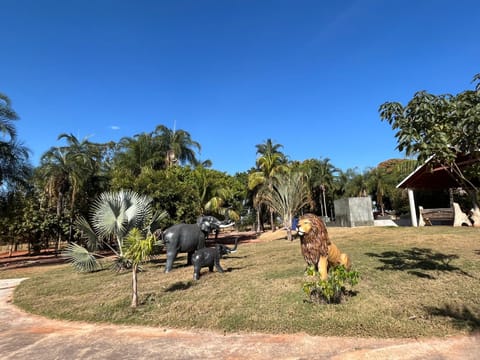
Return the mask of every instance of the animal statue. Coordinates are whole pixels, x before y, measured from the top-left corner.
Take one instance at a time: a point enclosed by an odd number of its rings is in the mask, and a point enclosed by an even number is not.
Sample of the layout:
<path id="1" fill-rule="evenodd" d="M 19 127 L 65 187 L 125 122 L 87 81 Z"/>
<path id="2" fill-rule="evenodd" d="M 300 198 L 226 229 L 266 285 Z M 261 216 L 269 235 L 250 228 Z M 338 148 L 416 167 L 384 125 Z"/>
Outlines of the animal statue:
<path id="1" fill-rule="evenodd" d="M 197 218 L 197 224 L 205 235 L 205 238 L 208 239 L 209 234 L 213 232 L 215 234 L 215 238 L 217 240 L 220 229 L 232 226 L 235 223 L 227 220 L 223 221 L 218 220 L 215 216 L 201 216 Z"/>
<path id="2" fill-rule="evenodd" d="M 192 257 L 192 260 L 194 268 L 194 272 L 193 279 L 199 281 L 201 268 L 208 267 L 210 272 L 212 273 L 214 266 L 218 272 L 223 273 L 224 271 L 220 264 L 220 260 L 223 256 L 236 251 L 238 244 L 238 236 L 235 240 L 235 246 L 231 249 L 226 246 L 222 244 L 216 244 L 215 247 L 201 248 L 203 249 L 196 250 Z"/>
<path id="3" fill-rule="evenodd" d="M 177 224 L 168 228 L 162 233 L 162 237 L 166 250 L 166 263 L 165 272 L 167 273 L 172 270 L 173 263 L 178 253 L 184 252 L 188 253 L 187 261 L 187 265 L 192 265 L 192 256 L 195 251 L 199 249 L 205 248 L 205 235 L 197 224 Z"/>
<path id="4" fill-rule="evenodd" d="M 212 216 L 201 216 L 197 218 L 197 224 L 205 235 L 206 240 L 211 232 L 215 232 L 215 239 L 217 239 L 220 231 L 220 227 L 221 223 L 218 219 Z"/>
<path id="5" fill-rule="evenodd" d="M 318 271 L 322 280 L 327 280 L 329 267 L 343 264 L 348 271 L 351 266 L 351 262 L 349 256 L 338 249 L 336 245 L 331 242 L 328 235 L 327 229 L 321 218 L 313 214 L 305 214 L 298 219 L 297 233 L 300 237 L 301 247 L 302 254 L 308 265 L 314 265 L 316 270 Z"/>

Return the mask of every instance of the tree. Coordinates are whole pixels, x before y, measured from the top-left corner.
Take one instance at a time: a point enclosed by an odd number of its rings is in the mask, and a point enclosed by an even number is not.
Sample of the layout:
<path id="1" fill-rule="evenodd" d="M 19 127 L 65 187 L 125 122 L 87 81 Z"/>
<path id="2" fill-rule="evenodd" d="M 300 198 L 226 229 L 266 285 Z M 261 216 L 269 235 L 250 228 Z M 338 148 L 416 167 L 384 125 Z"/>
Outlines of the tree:
<path id="1" fill-rule="evenodd" d="M 188 132 L 184 130 L 172 130 L 163 125 L 158 125 L 153 132 L 138 134 L 132 137 L 124 137 L 119 141 L 114 159 L 115 169 L 128 169 L 134 176 L 138 176 L 143 168 L 149 168 L 155 170 L 164 169 L 177 164 L 183 165 L 190 164 L 194 166 L 199 164 L 195 154 L 195 150 L 200 151 L 201 147 L 199 143 L 193 140 Z"/>
<path id="2" fill-rule="evenodd" d="M 7 95 L 0 93 L 0 132 L 3 136 L 1 137 L 7 137 L 9 141 L 15 139 L 17 136 L 16 128 L 13 122 L 19 119 L 18 115 L 15 111 L 11 106 L 11 101 Z"/>
<path id="3" fill-rule="evenodd" d="M 312 193 L 312 199 L 315 204 L 317 209 L 319 208 L 321 216 L 328 216 L 327 197 L 330 208 L 333 202 L 335 179 L 336 175 L 340 170 L 336 168 L 330 163 L 330 159 L 311 159 L 304 161 L 300 166 L 307 171 L 309 181 L 309 185 Z"/>
<path id="4" fill-rule="evenodd" d="M 151 133 L 143 133 L 130 137 L 123 137 L 119 142 L 117 146 L 117 151 L 115 157 L 115 169 L 128 169 L 134 176 L 138 176 L 140 173 L 142 168 L 146 167 L 157 170 L 164 167 L 166 154 L 162 149 L 161 145 L 157 138 Z"/>
<path id="5" fill-rule="evenodd" d="M 145 237 L 139 229 L 133 228 L 128 234 L 125 240 L 124 246 L 125 248 L 124 253 L 124 257 L 130 261 L 132 265 L 132 298 L 131 307 L 138 307 L 138 283 L 137 276 L 140 264 L 148 259 L 152 253 L 154 244 L 156 240 L 153 234 L 150 234 Z"/>
<path id="6" fill-rule="evenodd" d="M 472 82 L 476 84 L 475 90 L 467 90 L 455 95 L 448 94 L 434 95 L 424 91 L 420 91 L 414 94 L 413 98 L 404 106 L 397 102 L 387 102 L 381 105 L 379 109 L 381 120 L 389 123 L 396 132 L 398 151 L 405 151 L 407 156 L 417 156 L 419 161 L 423 162 L 432 157 L 432 164 L 443 166 L 461 184 L 464 189 L 470 193 L 474 209 L 475 226 L 480 226 L 480 209 L 478 205 L 478 189 L 472 180 L 466 174 L 456 162 L 457 154 L 469 154 L 476 159 L 480 158 L 480 73 L 474 76 Z"/>
<path id="7" fill-rule="evenodd" d="M 287 173 L 278 173 L 271 178 L 271 186 L 267 187 L 263 187 L 259 194 L 260 202 L 267 204 L 272 209 L 282 217 L 283 225 L 287 230 L 287 234 L 288 240 L 292 240 L 291 228 L 294 215 L 300 211 L 305 206 L 309 203 L 310 195 L 308 184 L 308 180 L 305 174 L 297 171 Z"/>
<path id="8" fill-rule="evenodd" d="M 286 156 L 280 150 L 283 146 L 280 144 L 273 143 L 271 139 L 267 139 L 265 143 L 256 145 L 257 150 L 256 152 L 258 156 L 256 162 L 257 171 L 250 174 L 248 188 L 256 193 L 260 191 L 261 187 L 265 186 L 269 187 L 271 178 L 277 173 L 279 173 L 288 169 Z M 257 197 L 254 201 L 254 207 L 256 204 L 257 210 L 257 231 L 260 231 L 260 202 Z M 275 226 L 273 216 L 273 210 L 270 208 L 270 217 L 271 229 L 274 230 Z"/>
<path id="9" fill-rule="evenodd" d="M 380 211 L 382 216 L 386 215 L 385 214 L 385 209 L 384 198 L 387 192 L 387 178 L 385 169 L 381 167 L 377 167 L 370 170 L 367 174 L 367 184 L 368 184 L 372 194 L 376 194 L 376 202 L 379 207 L 380 205 Z"/>
<path id="10" fill-rule="evenodd" d="M 66 146 L 56 147 L 52 147 L 42 155 L 38 171 L 44 180 L 44 190 L 52 203 L 55 203 L 58 226 L 58 234 L 55 245 L 55 249 L 58 250 L 58 246 L 63 234 L 62 227 L 62 220 L 67 217 L 69 230 L 69 241 L 72 241 L 73 231 L 73 220 L 75 213 L 75 208 L 78 194 L 89 179 L 96 174 L 99 167 L 98 164 L 101 158 L 101 152 L 99 147 L 95 144 L 89 142 L 87 138 L 80 141 L 72 134 L 59 134 L 58 140 L 64 139 L 68 142 Z M 68 215 L 65 214 L 65 209 L 69 209 Z"/>
<path id="11" fill-rule="evenodd" d="M 140 230 L 145 238 L 154 233 L 159 227 L 160 220 L 166 216 L 165 212 L 154 212 L 151 205 L 151 198 L 128 190 L 124 190 L 117 192 L 107 192 L 103 193 L 96 199 L 91 208 L 90 223 L 82 216 L 78 217 L 76 224 L 78 229 L 82 234 L 86 241 L 86 247 L 82 247 L 77 245 L 72 245 L 67 248 L 65 255 L 73 264 L 78 269 L 87 271 L 98 266 L 92 266 L 92 254 L 96 253 L 100 248 L 105 247 L 109 248 L 117 257 L 117 268 L 121 269 L 128 264 L 128 260 L 124 256 L 124 240 L 128 235 L 132 229 L 136 228 Z M 112 238 L 117 246 L 109 244 Z"/>
<path id="12" fill-rule="evenodd" d="M 205 213 L 216 215 L 217 214 L 221 216 L 235 221 L 239 220 L 240 216 L 232 207 L 231 201 L 232 202 L 234 195 L 234 190 L 229 181 L 229 176 L 213 169 L 208 169 L 201 165 L 197 165 L 193 171 L 193 175 L 199 192 L 201 206 Z"/>
<path id="13" fill-rule="evenodd" d="M 157 137 L 158 137 L 162 153 L 165 154 L 165 164 L 167 168 L 177 163 L 184 164 L 189 163 L 195 166 L 200 162 L 196 159 L 195 150 L 200 151 L 201 147 L 199 143 L 193 140 L 188 132 L 183 130 L 172 130 L 163 125 L 158 125 L 153 133 Z"/>
<path id="14" fill-rule="evenodd" d="M 32 173 L 32 168 L 29 162 L 30 150 L 18 141 L 16 128 L 14 122 L 20 118 L 12 107 L 9 97 L 0 92 L 0 188 L 4 194 L 14 190 L 19 186 L 26 186 Z"/>

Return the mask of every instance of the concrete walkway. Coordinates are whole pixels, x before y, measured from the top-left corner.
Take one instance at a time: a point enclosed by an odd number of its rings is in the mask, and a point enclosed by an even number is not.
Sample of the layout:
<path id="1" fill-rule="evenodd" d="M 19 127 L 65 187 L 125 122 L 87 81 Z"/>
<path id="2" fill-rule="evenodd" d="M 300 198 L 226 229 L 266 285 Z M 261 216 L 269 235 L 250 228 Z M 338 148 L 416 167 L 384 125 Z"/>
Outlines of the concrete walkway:
<path id="1" fill-rule="evenodd" d="M 459 336 L 440 339 L 371 339 L 309 336 L 304 334 L 287 335 L 247 334 L 223 334 L 212 332 L 191 332 L 160 328 L 125 326 L 56 321 L 28 314 L 13 306 L 11 302 L 14 288 L 24 279 L 0 280 L 0 358 L 4 360 L 11 359 L 33 359 L 37 360 L 64 359 L 149 359 L 233 359 L 237 360 L 246 359 L 252 360 L 265 359 L 353 359 L 460 359 L 464 360 L 480 358 L 480 335 L 472 336 Z"/>

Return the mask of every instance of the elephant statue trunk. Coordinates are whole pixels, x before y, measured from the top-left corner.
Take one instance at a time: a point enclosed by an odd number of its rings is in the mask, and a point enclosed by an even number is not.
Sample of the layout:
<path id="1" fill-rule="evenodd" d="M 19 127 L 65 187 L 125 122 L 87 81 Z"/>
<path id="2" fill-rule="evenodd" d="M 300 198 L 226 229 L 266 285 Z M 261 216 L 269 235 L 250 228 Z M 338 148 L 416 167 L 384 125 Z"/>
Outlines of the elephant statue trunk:
<path id="1" fill-rule="evenodd" d="M 228 252 L 229 253 L 233 253 L 237 251 L 239 237 L 236 237 L 234 243 L 234 247 L 232 248 L 231 249 L 224 245 L 224 246 Z"/>

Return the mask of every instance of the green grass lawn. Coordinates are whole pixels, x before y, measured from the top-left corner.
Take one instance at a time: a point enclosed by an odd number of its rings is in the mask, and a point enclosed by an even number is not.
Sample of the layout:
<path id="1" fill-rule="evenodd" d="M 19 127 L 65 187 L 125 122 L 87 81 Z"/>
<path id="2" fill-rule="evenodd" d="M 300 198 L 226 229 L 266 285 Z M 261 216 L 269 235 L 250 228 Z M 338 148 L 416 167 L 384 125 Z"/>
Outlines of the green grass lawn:
<path id="1" fill-rule="evenodd" d="M 131 309 L 131 272 L 116 274 L 108 270 L 87 274 L 76 273 L 69 265 L 58 266 L 48 271 L 24 273 L 20 270 L 0 272 L 0 278 L 30 276 L 15 290 L 14 303 L 27 311 L 57 319 L 63 319 L 188 329 L 199 328 L 228 332 L 306 333 L 314 335 L 372 337 L 408 337 L 441 336 L 470 333 L 480 329 L 480 229 L 437 226 L 421 228 L 394 227 L 329 228 L 330 237 L 342 250 L 351 256 L 354 269 L 360 273 L 360 282 L 352 289 L 355 293 L 340 305 L 311 304 L 302 290 L 305 266 L 298 239 L 291 242 L 284 239 L 258 243 L 240 244 L 238 252 L 220 261 L 226 273 L 211 273 L 205 268 L 199 281 L 193 281 L 193 268 L 184 266 L 186 259 L 185 254 L 180 254 L 171 273 L 164 274 L 164 255 L 143 267 L 145 271 L 139 274 L 140 307 Z"/>

